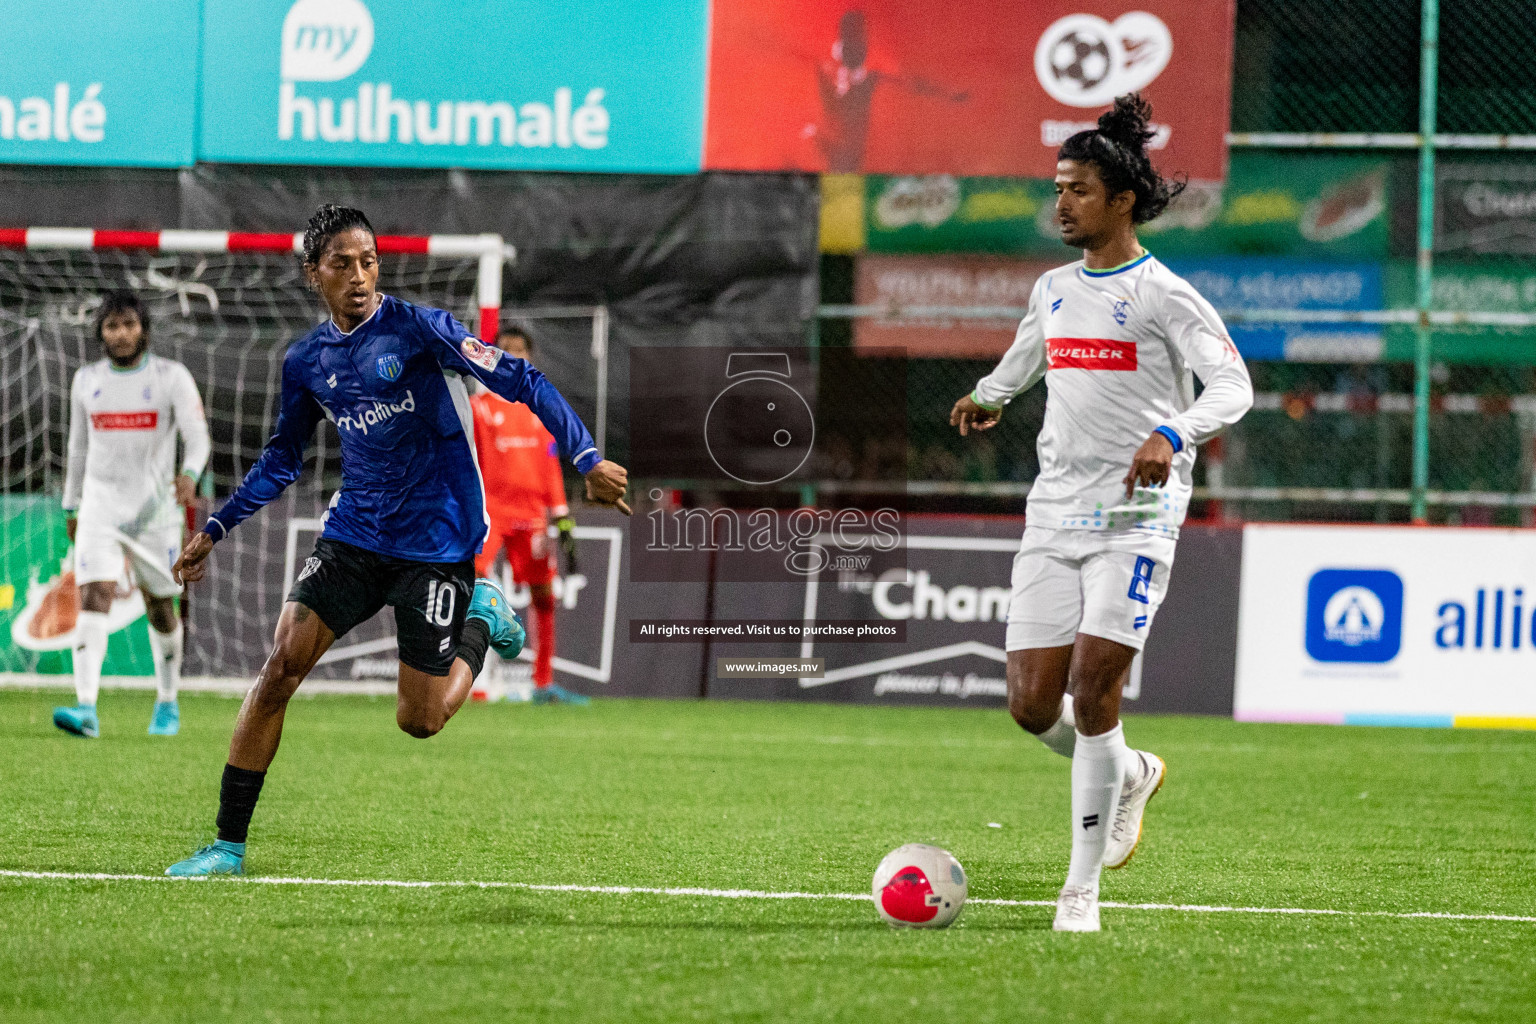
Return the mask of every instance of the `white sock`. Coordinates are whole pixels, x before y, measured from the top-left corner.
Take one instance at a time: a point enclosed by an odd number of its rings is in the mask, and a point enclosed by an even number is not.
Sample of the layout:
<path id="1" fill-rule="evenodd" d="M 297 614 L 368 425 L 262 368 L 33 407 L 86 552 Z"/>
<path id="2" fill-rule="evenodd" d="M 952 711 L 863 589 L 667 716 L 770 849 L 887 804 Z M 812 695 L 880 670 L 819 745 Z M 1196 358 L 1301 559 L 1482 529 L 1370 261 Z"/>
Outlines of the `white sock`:
<path id="1" fill-rule="evenodd" d="M 184 628 L 179 620 L 171 633 L 161 633 L 151 625 L 149 633 L 157 687 L 157 702 L 176 702 L 181 675 Z"/>
<path id="2" fill-rule="evenodd" d="M 97 702 L 103 664 L 108 641 L 107 614 L 81 610 L 78 614 L 75 630 L 75 641 L 73 651 L 73 670 L 78 705 L 94 707 Z"/>
<path id="3" fill-rule="evenodd" d="M 1073 714 L 1073 701 L 1070 694 L 1063 694 L 1061 715 L 1057 722 L 1044 732 L 1037 735 L 1041 742 L 1054 752 L 1069 758 L 1073 756 L 1076 739 L 1075 720 Z"/>
<path id="4" fill-rule="evenodd" d="M 1094 737 L 1077 733 L 1072 766 L 1072 853 L 1066 885 L 1097 886 L 1108 836 L 1119 797 L 1127 752 L 1121 725 L 1117 723 L 1109 732 Z"/>

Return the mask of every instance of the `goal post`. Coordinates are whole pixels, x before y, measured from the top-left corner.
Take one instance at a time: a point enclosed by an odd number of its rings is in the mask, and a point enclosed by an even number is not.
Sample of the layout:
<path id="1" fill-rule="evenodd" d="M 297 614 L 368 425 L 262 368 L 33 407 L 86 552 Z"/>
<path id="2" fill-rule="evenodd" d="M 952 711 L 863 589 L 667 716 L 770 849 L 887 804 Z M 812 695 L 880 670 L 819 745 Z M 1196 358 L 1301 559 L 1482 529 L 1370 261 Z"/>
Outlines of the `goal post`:
<path id="1" fill-rule="evenodd" d="M 144 250 L 167 253 L 192 253 L 289 252 L 300 256 L 303 251 L 303 232 L 293 234 L 173 229 L 153 231 L 36 227 L 0 229 L 0 248 L 29 250 L 92 250 L 105 249 Z M 379 254 L 409 254 L 478 259 L 477 297 L 478 301 L 478 338 L 493 343 L 498 333 L 504 263 L 515 256 L 515 251 L 496 233 L 470 235 L 376 235 Z"/>
<path id="2" fill-rule="evenodd" d="M 193 230 L 138 231 L 33 227 L 0 229 L 0 681 L 67 683 L 76 603 L 60 498 L 66 459 L 70 385 L 77 368 L 102 356 L 92 328 L 100 298 L 111 290 L 130 288 L 146 303 L 152 324 L 150 350 L 188 366 L 202 395 L 213 442 L 204 495 L 216 503 L 232 491 L 259 456 L 275 425 L 282 361 L 289 345 L 324 319 L 323 304 L 306 283 L 300 262 L 302 234 Z M 321 423 L 307 451 L 304 476 L 221 545 L 210 577 L 191 593 L 187 676 L 248 681 L 264 660 L 283 598 L 284 548 L 290 521 L 318 517 L 341 482 L 339 439 L 330 423 Z M 381 292 L 446 310 L 491 343 L 500 331 L 503 269 L 515 253 L 500 235 L 378 235 Z M 145 676 L 150 670 L 148 638 L 141 624 L 112 639 L 106 676 Z M 388 622 L 375 620 L 348 634 L 355 645 L 392 637 Z M 319 677 L 349 679 L 351 665 L 324 666 Z M 122 614 L 136 620 L 126 576 Z"/>

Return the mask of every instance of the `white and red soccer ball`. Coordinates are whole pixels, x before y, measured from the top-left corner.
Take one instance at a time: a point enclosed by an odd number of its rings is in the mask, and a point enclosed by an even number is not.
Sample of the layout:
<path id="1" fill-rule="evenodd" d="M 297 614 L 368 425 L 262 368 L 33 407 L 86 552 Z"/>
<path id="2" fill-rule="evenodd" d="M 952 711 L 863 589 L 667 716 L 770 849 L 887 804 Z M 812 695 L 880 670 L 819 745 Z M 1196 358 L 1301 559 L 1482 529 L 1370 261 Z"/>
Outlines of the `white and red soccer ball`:
<path id="1" fill-rule="evenodd" d="M 884 858 L 875 871 L 872 890 L 875 906 L 882 919 L 894 927 L 946 928 L 959 915 L 967 896 L 968 886 L 964 871 L 957 859 L 946 850 L 933 845 L 914 843 L 897 848 Z"/>

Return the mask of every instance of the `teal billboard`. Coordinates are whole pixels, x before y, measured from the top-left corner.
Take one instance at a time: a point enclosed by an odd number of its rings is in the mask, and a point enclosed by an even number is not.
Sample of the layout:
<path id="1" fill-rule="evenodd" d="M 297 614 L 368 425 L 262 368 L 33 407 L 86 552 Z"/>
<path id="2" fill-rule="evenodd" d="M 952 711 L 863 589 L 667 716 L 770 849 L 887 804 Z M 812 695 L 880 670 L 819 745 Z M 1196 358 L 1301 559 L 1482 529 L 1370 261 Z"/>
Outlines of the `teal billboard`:
<path id="1" fill-rule="evenodd" d="M 200 160 L 305 164 L 674 172 L 697 171 L 701 160 L 708 0 L 673 0 L 667 3 L 517 0 L 204 0 Z"/>
<path id="2" fill-rule="evenodd" d="M 0 45 L 0 163 L 183 166 L 193 162 L 199 17 L 199 0 L 144 0 L 135 4 L 103 0 L 5 0 Z"/>

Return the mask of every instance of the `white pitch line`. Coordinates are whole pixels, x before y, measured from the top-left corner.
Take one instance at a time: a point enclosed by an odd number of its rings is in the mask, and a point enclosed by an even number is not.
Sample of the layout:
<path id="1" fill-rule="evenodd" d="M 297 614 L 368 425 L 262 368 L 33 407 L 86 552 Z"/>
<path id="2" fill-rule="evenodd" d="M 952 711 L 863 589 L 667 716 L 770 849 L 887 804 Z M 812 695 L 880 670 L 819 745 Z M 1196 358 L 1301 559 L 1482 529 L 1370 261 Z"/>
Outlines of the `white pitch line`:
<path id="1" fill-rule="evenodd" d="M 544 884 L 506 881 L 349 879 L 237 876 L 182 878 L 159 875 L 71 872 L 49 872 L 0 869 L 0 877 L 37 880 L 90 881 L 202 882 L 216 881 L 249 884 L 418 889 L 443 888 L 513 889 L 526 891 L 626 895 L 692 896 L 733 899 L 873 901 L 869 894 L 823 893 L 682 887 L 601 886 L 569 884 Z M 1276 908 L 1103 901 L 1101 908 L 1196 913 L 1222 913 L 1362 917 L 1536 923 L 1536 916 L 1419 911 L 1405 912 L 1303 908 Z M 968 899 L 971 904 L 1010 907 L 1055 907 L 1053 900 Z"/>

